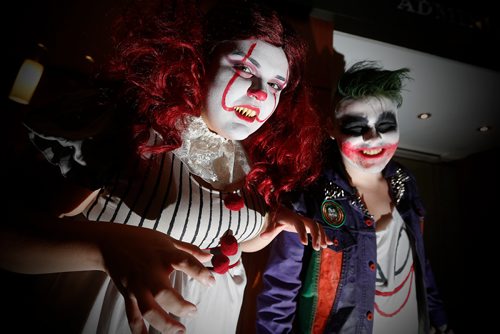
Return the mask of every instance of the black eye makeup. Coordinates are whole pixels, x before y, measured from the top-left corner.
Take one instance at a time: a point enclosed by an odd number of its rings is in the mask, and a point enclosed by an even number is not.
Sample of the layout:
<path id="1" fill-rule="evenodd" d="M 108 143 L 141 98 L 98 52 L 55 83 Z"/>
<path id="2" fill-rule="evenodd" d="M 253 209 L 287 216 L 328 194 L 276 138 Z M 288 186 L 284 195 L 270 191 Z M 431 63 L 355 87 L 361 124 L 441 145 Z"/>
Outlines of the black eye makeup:
<path id="1" fill-rule="evenodd" d="M 340 124 L 340 131 L 344 134 L 354 136 L 362 136 L 365 132 L 369 131 L 370 127 L 368 126 L 368 122 L 366 118 L 358 116 L 352 116 L 346 115 L 339 120 Z"/>
<path id="2" fill-rule="evenodd" d="M 361 136 L 370 130 L 371 128 L 366 117 L 347 115 L 339 119 L 340 130 L 343 134 L 353 136 Z M 384 112 L 379 116 L 375 126 L 375 128 L 378 133 L 385 133 L 397 130 L 397 122 L 395 114 L 392 112 Z"/>
<path id="3" fill-rule="evenodd" d="M 378 133 L 385 133 L 393 131 L 396 131 L 398 127 L 397 125 L 397 121 L 394 113 L 390 112 L 383 112 L 378 119 L 376 124 L 375 127 Z"/>

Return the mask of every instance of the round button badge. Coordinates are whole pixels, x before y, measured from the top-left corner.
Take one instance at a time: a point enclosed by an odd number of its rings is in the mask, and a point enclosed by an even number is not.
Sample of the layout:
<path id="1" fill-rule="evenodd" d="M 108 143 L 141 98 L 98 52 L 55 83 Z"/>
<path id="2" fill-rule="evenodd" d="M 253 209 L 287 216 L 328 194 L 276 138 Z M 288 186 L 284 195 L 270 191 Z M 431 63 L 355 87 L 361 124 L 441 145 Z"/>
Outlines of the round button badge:
<path id="1" fill-rule="evenodd" d="M 335 228 L 339 228 L 344 224 L 345 220 L 345 214 L 341 206 L 336 202 L 330 199 L 325 199 L 322 204 L 321 208 L 323 220 L 329 225 Z"/>

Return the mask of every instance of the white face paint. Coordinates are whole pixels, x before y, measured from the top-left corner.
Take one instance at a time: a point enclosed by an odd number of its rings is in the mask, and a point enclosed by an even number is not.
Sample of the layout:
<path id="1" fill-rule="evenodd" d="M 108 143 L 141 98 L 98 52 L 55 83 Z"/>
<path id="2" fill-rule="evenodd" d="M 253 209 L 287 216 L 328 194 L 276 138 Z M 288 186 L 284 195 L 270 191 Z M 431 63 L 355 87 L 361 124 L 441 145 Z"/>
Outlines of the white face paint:
<path id="1" fill-rule="evenodd" d="M 228 139 L 237 140 L 243 140 L 256 131 L 267 121 L 277 107 L 281 91 L 285 88 L 288 78 L 288 62 L 284 51 L 280 48 L 259 40 L 242 40 L 223 46 L 217 53 L 207 72 L 211 80 L 209 84 L 204 109 L 201 114 L 209 129 Z"/>
<path id="2" fill-rule="evenodd" d="M 348 167 L 353 167 L 369 173 L 378 173 L 382 171 L 394 154 L 399 143 L 399 133 L 397 119 L 397 104 L 386 98 L 379 98 L 371 97 L 360 100 L 352 100 L 343 102 L 337 110 L 335 116 L 334 134 L 340 149 L 344 164 Z"/>

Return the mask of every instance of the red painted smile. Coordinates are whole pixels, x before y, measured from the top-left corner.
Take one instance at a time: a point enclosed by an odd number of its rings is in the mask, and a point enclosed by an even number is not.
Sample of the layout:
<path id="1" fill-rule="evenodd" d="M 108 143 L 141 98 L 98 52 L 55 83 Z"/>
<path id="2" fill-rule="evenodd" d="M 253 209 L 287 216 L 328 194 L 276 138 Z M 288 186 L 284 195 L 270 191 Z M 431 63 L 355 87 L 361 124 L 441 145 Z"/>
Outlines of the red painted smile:
<path id="1" fill-rule="evenodd" d="M 343 143 L 341 148 L 345 155 L 350 159 L 360 164 L 366 168 L 377 164 L 382 161 L 386 159 L 390 159 L 395 152 L 398 146 L 398 143 L 392 144 L 376 147 L 354 147 L 348 143 Z"/>
<path id="2" fill-rule="evenodd" d="M 365 158 L 370 159 L 375 159 L 380 157 L 383 156 L 386 150 L 386 148 L 380 147 L 376 148 L 360 149 L 359 150 L 358 148 L 357 153 Z"/>

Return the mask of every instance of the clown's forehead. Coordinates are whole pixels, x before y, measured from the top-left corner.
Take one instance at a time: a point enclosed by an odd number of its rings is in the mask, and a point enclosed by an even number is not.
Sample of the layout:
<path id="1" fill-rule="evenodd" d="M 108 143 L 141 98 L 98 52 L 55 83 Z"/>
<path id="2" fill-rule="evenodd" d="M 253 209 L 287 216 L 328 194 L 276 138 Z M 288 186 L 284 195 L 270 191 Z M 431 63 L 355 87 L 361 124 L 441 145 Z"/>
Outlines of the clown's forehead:
<path id="1" fill-rule="evenodd" d="M 396 102 L 384 97 L 368 97 L 361 99 L 353 99 L 347 100 L 342 102 L 336 112 L 336 118 L 340 118 L 346 115 L 362 117 L 367 118 L 378 118 L 380 114 L 389 113 L 396 114 L 398 109 Z"/>

